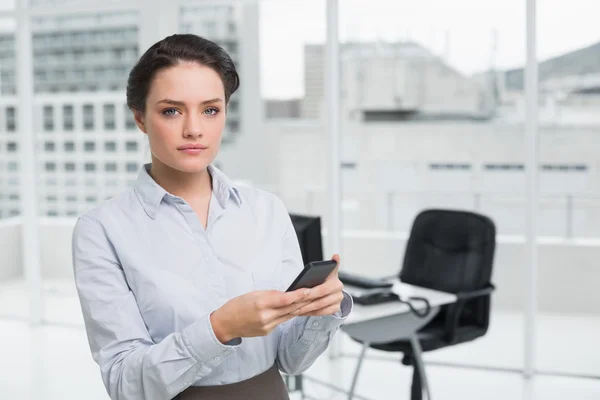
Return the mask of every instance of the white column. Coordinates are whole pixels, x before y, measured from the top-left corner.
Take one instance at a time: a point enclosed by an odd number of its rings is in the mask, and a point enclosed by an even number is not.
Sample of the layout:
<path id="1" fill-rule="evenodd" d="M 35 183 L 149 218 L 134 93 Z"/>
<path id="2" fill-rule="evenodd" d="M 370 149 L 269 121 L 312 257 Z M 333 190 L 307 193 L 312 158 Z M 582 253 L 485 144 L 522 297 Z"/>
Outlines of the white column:
<path id="1" fill-rule="evenodd" d="M 325 115 L 328 137 L 328 151 L 327 155 L 328 165 L 328 188 L 329 208 L 328 235 L 329 242 L 328 251 L 332 253 L 340 253 L 343 268 L 344 260 L 341 247 L 341 214 L 340 210 L 341 192 L 340 165 L 341 152 L 340 133 L 340 81 L 341 77 L 338 17 L 338 0 L 327 0 L 327 9 L 326 20 L 327 28 L 325 62 L 325 99 L 326 111 Z M 330 349 L 330 357 L 336 357 L 340 350 L 339 334 Z M 327 253 L 326 257 L 331 256 Z"/>
<path id="2" fill-rule="evenodd" d="M 338 0 L 327 0 L 327 31 L 325 65 L 325 99 L 326 111 L 325 116 L 328 138 L 328 182 L 329 212 L 328 237 L 330 242 L 328 248 L 330 252 L 341 252 L 341 217 L 340 208 L 341 194 L 340 161 L 341 157 L 340 150 L 340 73 L 340 52 L 338 28 Z"/>
<path id="3" fill-rule="evenodd" d="M 531 378 L 535 373 L 535 347 L 537 300 L 537 271 L 538 267 L 537 242 L 537 208 L 539 203 L 538 144 L 538 72 L 536 42 L 536 0 L 527 0 L 526 35 L 527 58 L 525 76 L 525 85 L 526 111 L 525 130 L 527 146 L 527 210 L 526 215 L 527 227 L 526 236 L 527 244 L 526 255 L 527 287 L 525 310 L 525 359 L 524 374 L 526 378 Z"/>
<path id="4" fill-rule="evenodd" d="M 19 140 L 21 208 L 22 218 L 22 258 L 29 289 L 30 313 L 30 322 L 34 325 L 41 325 L 43 318 L 43 307 L 38 214 L 38 193 L 37 189 L 35 156 L 36 142 L 33 127 L 33 64 L 31 22 L 27 12 L 28 0 L 17 0 L 16 62 L 18 103 L 18 124 Z"/>

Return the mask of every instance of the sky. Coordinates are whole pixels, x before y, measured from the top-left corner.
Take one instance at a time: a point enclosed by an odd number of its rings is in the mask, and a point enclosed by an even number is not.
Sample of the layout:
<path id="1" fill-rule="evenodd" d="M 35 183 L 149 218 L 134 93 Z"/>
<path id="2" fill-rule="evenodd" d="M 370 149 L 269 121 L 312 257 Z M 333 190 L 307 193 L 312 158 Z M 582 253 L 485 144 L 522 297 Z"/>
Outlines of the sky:
<path id="1" fill-rule="evenodd" d="M 526 45 L 525 28 L 526 0 L 339 0 L 340 5 L 339 18 L 340 40 L 381 40 L 386 41 L 409 40 L 417 41 L 434 53 L 445 58 L 449 64 L 463 72 L 469 74 L 488 69 L 493 63 L 499 68 L 509 68 L 521 66 L 525 63 Z M 282 99 L 303 96 L 303 44 L 308 43 L 325 43 L 325 0 L 263 0 L 260 7 L 261 83 L 262 97 L 271 99 L 276 98 Z M 537 0 L 538 23 L 538 58 L 542 60 L 574 50 L 600 41 L 600 25 L 597 20 L 600 10 L 600 0 Z M 492 51 L 495 36 L 496 52 Z"/>

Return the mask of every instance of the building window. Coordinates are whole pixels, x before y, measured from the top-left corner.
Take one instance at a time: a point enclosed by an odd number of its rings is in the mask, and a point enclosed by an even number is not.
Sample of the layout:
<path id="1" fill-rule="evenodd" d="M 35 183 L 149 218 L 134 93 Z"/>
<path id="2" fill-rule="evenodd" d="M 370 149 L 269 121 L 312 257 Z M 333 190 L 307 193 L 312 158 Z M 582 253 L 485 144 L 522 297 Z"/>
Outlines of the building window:
<path id="1" fill-rule="evenodd" d="M 57 197 L 54 195 L 50 195 L 46 197 L 46 201 L 51 202 L 55 202 L 57 201 Z"/>
<path id="2" fill-rule="evenodd" d="M 69 195 L 66 197 L 66 201 L 70 203 L 74 203 L 77 202 L 77 196 L 73 195 Z"/>
<path id="3" fill-rule="evenodd" d="M 74 109 L 72 105 L 63 105 L 63 129 L 66 131 L 72 131 L 74 128 Z"/>
<path id="4" fill-rule="evenodd" d="M 50 105 L 47 105 L 43 107 L 43 130 L 48 132 L 49 130 L 50 132 L 54 130 L 54 107 Z"/>
<path id="5" fill-rule="evenodd" d="M 83 106 L 83 120 L 84 130 L 89 131 L 93 130 L 94 128 L 94 108 L 92 104 L 86 104 L 84 105 Z"/>
<path id="6" fill-rule="evenodd" d="M 48 210 L 47 212 L 47 216 L 51 216 L 53 217 L 58 216 L 58 212 L 55 210 Z"/>
<path id="7" fill-rule="evenodd" d="M 524 169 L 524 164 L 486 164 L 485 163 L 484 168 L 489 171 L 523 171 Z"/>
<path id="8" fill-rule="evenodd" d="M 127 130 L 133 130 L 136 128 L 136 124 L 132 112 L 126 104 L 125 106 L 125 126 Z"/>
<path id="9" fill-rule="evenodd" d="M 113 172 L 117 171 L 117 164 L 114 162 L 107 162 L 105 165 L 105 171 L 109 172 Z"/>
<path id="10" fill-rule="evenodd" d="M 116 126 L 115 115 L 115 108 L 114 104 L 104 104 L 103 108 L 104 120 L 104 129 L 107 130 L 115 130 Z"/>
<path id="11" fill-rule="evenodd" d="M 138 169 L 138 164 L 134 162 L 130 162 L 126 164 L 126 168 L 127 172 L 136 172 Z"/>
<path id="12" fill-rule="evenodd" d="M 116 150 L 116 142 L 112 142 L 113 141 L 109 142 L 105 142 L 105 151 L 108 152 L 115 152 Z"/>
<path id="13" fill-rule="evenodd" d="M 91 203 L 93 203 L 97 202 L 97 198 L 94 196 L 87 196 L 86 198 L 86 202 Z"/>
<path id="14" fill-rule="evenodd" d="M 76 166 L 75 163 L 71 162 L 66 162 L 64 166 L 65 167 L 65 171 L 71 172 L 76 170 Z"/>
<path id="15" fill-rule="evenodd" d="M 429 169 L 438 171 L 441 170 L 445 170 L 466 171 L 471 170 L 471 164 L 459 163 L 433 163 L 429 165 Z"/>
<path id="16" fill-rule="evenodd" d="M 16 142 L 8 142 L 7 144 L 7 148 L 8 152 L 16 152 L 18 147 Z"/>
<path id="17" fill-rule="evenodd" d="M 544 164 L 540 167 L 543 171 L 554 172 L 588 172 L 588 166 L 583 164 Z"/>
<path id="18" fill-rule="evenodd" d="M 84 145 L 84 150 L 87 152 L 91 152 L 95 151 L 95 143 L 93 142 L 85 142 Z"/>
<path id="19" fill-rule="evenodd" d="M 96 171 L 96 164 L 92 163 L 85 163 L 85 171 L 88 172 L 92 172 Z"/>
<path id="20" fill-rule="evenodd" d="M 131 152 L 136 152 L 138 149 L 138 143 L 136 142 L 126 142 L 126 151 Z"/>
<path id="21" fill-rule="evenodd" d="M 8 198 L 10 199 L 8 200 L 18 201 L 20 200 L 20 196 L 18 194 L 12 193 L 14 194 L 9 194 Z"/>
<path id="22" fill-rule="evenodd" d="M 56 163 L 52 162 L 46 162 L 45 165 L 45 170 L 49 172 L 55 171 L 56 169 Z"/>
<path id="23" fill-rule="evenodd" d="M 44 150 L 47 152 L 54 152 L 55 150 L 55 143 L 51 142 L 45 142 L 44 145 Z"/>
<path id="24" fill-rule="evenodd" d="M 7 166 L 7 170 L 10 171 L 18 171 L 18 166 L 17 162 L 11 162 L 13 161 L 9 162 L 8 162 Z"/>
<path id="25" fill-rule="evenodd" d="M 8 106 L 10 107 L 6 107 L 6 130 L 9 132 L 15 132 L 16 130 L 16 108 L 13 106 Z"/>
<path id="26" fill-rule="evenodd" d="M 68 141 L 64 143 L 64 148 L 65 152 L 74 152 L 75 147 L 74 142 L 70 141 Z"/>

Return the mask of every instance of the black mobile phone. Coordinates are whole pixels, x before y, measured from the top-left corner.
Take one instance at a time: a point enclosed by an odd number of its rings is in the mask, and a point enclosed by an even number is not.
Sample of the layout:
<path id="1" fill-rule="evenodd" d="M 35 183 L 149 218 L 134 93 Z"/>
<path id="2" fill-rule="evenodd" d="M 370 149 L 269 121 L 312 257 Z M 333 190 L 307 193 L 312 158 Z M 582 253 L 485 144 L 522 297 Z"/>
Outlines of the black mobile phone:
<path id="1" fill-rule="evenodd" d="M 336 266 L 336 261 L 332 260 L 311 262 L 307 264 L 294 281 L 286 291 L 287 292 L 296 290 L 300 288 L 311 288 L 323 283 Z"/>

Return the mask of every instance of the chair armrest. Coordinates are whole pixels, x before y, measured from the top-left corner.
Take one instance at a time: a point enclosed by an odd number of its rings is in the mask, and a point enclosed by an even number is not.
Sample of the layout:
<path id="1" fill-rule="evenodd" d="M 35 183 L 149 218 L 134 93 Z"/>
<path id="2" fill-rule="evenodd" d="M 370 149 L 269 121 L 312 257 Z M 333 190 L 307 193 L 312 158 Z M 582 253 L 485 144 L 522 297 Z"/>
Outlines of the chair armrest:
<path id="1" fill-rule="evenodd" d="M 484 288 L 466 292 L 461 292 L 457 293 L 457 301 L 448 306 L 444 326 L 444 335 L 446 340 L 450 343 L 454 343 L 459 320 L 463 311 L 464 307 L 468 300 L 489 295 L 495 290 L 494 284 L 490 284 Z"/>
<path id="2" fill-rule="evenodd" d="M 491 283 L 490 285 L 484 288 L 466 292 L 460 292 L 456 293 L 457 299 L 457 301 L 463 300 L 467 300 L 472 299 L 478 297 L 485 296 L 490 294 L 495 290 L 495 286 Z"/>

